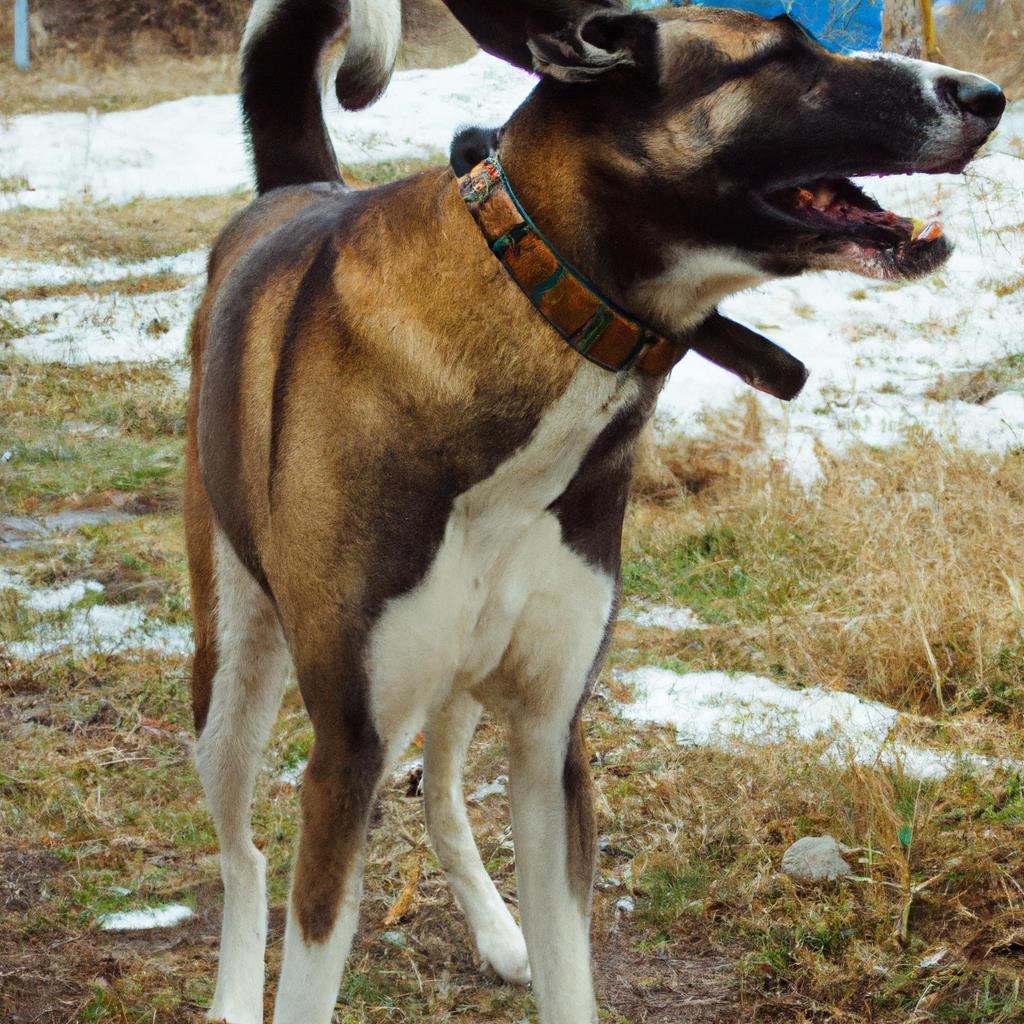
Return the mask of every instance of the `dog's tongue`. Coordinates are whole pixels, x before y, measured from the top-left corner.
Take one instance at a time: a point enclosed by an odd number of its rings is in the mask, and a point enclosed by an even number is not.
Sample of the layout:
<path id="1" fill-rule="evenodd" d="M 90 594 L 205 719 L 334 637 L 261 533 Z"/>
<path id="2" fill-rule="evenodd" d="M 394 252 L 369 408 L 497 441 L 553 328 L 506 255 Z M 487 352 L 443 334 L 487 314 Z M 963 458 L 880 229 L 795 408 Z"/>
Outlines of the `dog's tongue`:
<path id="1" fill-rule="evenodd" d="M 756 389 L 784 400 L 791 400 L 799 394 L 808 378 L 809 372 L 805 365 L 782 348 L 752 329 L 727 318 L 716 311 L 686 337 L 685 342 L 689 347 L 708 360 L 740 377 L 744 382 Z"/>
<path id="2" fill-rule="evenodd" d="M 937 215 L 924 220 L 913 218 L 913 230 L 911 236 L 912 241 L 932 242 L 943 235 L 943 226 Z"/>

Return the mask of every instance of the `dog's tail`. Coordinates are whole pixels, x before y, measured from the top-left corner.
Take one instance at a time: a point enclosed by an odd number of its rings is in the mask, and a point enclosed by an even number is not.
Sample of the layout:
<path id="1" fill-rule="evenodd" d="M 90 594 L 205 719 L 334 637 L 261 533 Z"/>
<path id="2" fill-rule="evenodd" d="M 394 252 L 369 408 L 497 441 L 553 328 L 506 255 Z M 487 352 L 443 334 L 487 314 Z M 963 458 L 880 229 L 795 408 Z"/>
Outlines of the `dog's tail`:
<path id="1" fill-rule="evenodd" d="M 323 49 L 339 34 L 347 19 L 350 30 L 347 49 L 334 81 L 338 98 L 347 109 L 361 109 L 377 99 L 390 82 L 401 36 L 401 0 L 255 0 L 244 34 L 241 51 L 241 99 L 259 194 L 284 185 L 341 180 L 334 151 L 323 119 L 318 69 Z"/>

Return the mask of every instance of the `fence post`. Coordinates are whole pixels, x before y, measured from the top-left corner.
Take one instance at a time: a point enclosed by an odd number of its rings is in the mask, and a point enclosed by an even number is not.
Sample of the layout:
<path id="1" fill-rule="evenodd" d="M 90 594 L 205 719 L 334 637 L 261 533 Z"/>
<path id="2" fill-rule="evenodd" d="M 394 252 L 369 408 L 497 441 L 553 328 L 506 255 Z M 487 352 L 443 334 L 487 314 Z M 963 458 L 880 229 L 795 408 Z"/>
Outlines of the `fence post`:
<path id="1" fill-rule="evenodd" d="M 28 0 L 14 0 L 14 61 L 17 68 L 26 69 L 30 68 L 29 19 Z"/>

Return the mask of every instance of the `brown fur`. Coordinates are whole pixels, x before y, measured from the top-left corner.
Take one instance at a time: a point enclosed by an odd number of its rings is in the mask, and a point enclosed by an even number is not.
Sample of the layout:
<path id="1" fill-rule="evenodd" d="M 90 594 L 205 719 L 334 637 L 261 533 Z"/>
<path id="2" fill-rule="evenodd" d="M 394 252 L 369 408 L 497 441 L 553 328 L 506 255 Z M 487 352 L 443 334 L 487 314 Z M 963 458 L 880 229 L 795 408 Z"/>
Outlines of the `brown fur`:
<path id="1" fill-rule="evenodd" d="M 539 323 L 524 330 L 533 312 L 513 284 L 504 280 L 452 186 L 450 172 L 431 172 L 370 196 L 357 213 L 358 226 L 338 223 L 354 199 L 346 189 L 290 189 L 262 199 L 227 228 L 211 258 L 211 285 L 196 320 L 189 422 L 187 525 L 192 564 L 198 654 L 193 671 L 197 727 L 204 721 L 216 659 L 211 591 L 210 516 L 198 463 L 213 493 L 218 523 L 278 609 L 317 737 L 303 794 L 303 838 L 296 870 L 297 911 L 309 938 L 321 938 L 328 932 L 351 858 L 361 841 L 380 764 L 379 743 L 369 727 L 361 665 L 348 663 L 385 599 L 407 590 L 421 575 L 445 525 L 450 499 L 490 473 L 530 433 L 544 408 L 565 388 L 577 358 Z M 398 225 L 442 224 L 436 247 L 427 234 L 416 247 Z M 488 318 L 494 287 L 504 293 L 510 311 L 504 325 Z M 204 363 L 204 339 L 211 326 L 232 340 Z M 409 307 L 407 282 L 419 282 L 417 306 Z M 539 377 L 531 369 L 540 360 L 552 369 Z M 272 240 L 278 259 L 263 261 Z M 473 337 L 487 337 L 487 344 L 466 344 Z"/>

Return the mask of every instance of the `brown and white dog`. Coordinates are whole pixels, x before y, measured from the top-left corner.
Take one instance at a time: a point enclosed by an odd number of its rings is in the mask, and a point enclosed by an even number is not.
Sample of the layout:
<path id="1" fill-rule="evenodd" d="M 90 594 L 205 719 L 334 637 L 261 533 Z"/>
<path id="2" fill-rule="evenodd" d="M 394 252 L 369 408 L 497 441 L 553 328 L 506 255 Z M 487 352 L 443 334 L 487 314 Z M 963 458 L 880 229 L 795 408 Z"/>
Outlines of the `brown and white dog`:
<path id="1" fill-rule="evenodd" d="M 447 167 L 364 192 L 343 185 L 322 123 L 317 61 L 347 15 L 346 0 L 257 0 L 243 47 L 243 96 L 261 197 L 229 224 L 212 250 L 207 290 L 194 325 L 186 509 L 196 644 L 193 683 L 198 768 L 220 840 L 225 899 L 219 970 L 211 1017 L 244 1024 L 262 1022 L 266 918 L 264 859 L 251 841 L 250 808 L 254 779 L 291 665 L 316 734 L 302 788 L 302 827 L 289 906 L 274 1024 L 323 1024 L 330 1020 L 357 919 L 363 845 L 376 788 L 419 730 L 425 727 L 425 803 L 429 832 L 483 960 L 506 980 L 533 984 L 544 1024 L 596 1022 L 587 943 L 596 830 L 580 711 L 600 669 L 615 614 L 621 528 L 637 434 L 653 410 L 664 375 L 639 367 L 610 372 L 570 348 L 498 262 Z M 502 129 L 499 156 L 518 201 L 563 257 L 613 304 L 669 339 L 700 325 L 723 296 L 772 277 L 826 268 L 905 278 L 933 270 L 950 252 L 941 232 L 883 212 L 845 176 L 962 169 L 998 122 L 1005 101 L 992 83 L 942 67 L 882 56 L 846 58 L 827 53 L 789 20 L 689 7 L 658 18 L 622 12 L 611 1 L 449 0 L 449 6 L 485 47 L 541 75 L 536 89 Z M 480 863 L 460 793 L 463 758 L 483 705 L 507 723 L 521 931 Z M 353 56 L 342 69 L 338 92 L 351 106 L 365 102 L 385 84 L 396 46 L 395 3 L 359 0 Z"/>

